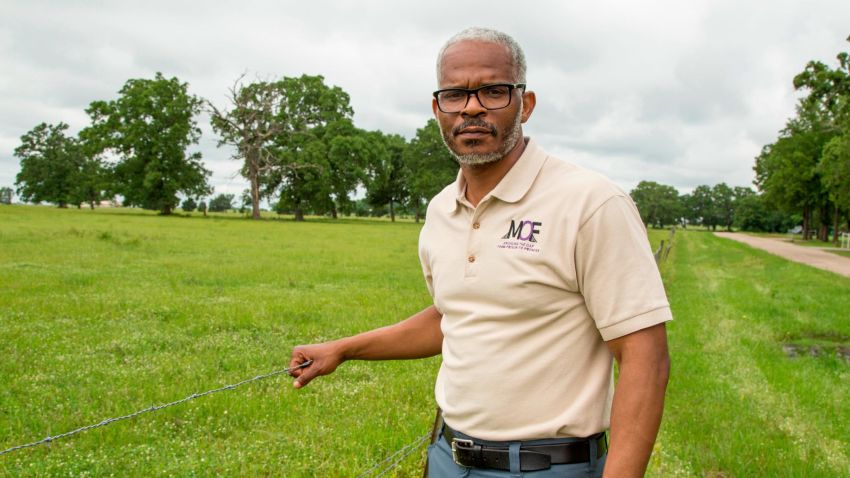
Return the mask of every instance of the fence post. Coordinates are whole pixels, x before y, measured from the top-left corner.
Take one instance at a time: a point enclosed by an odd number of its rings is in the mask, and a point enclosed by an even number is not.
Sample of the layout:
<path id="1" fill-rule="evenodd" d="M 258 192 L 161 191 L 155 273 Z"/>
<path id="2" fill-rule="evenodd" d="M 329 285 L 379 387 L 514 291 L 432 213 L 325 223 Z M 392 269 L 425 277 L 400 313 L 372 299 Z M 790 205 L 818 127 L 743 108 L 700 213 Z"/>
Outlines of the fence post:
<path id="1" fill-rule="evenodd" d="M 665 241 L 661 239 L 658 249 L 655 251 L 654 256 L 657 265 L 660 265 L 662 253 L 664 248 L 664 245 Z"/>

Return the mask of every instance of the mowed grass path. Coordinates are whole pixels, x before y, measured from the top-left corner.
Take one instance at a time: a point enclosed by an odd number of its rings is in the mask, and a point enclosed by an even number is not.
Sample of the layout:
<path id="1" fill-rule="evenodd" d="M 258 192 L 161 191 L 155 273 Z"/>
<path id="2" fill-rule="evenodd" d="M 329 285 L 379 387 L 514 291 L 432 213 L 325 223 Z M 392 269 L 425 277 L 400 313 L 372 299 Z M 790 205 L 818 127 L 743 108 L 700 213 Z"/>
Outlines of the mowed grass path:
<path id="1" fill-rule="evenodd" d="M 285 367 L 292 346 L 347 335 L 396 321 L 430 304 L 417 259 L 418 224 L 310 221 L 306 222 L 160 217 L 141 212 L 68 210 L 17 206 L 0 208 L 0 400 L 0 450 Z M 315 382 L 302 391 L 293 390 L 290 377 L 275 377 L 38 447 L 0 456 L 0 476 L 355 476 L 427 431 L 433 416 L 432 388 L 439 361 L 433 360 L 386 363 L 349 362 L 335 375 Z M 398 471 L 400 477 L 419 473 L 420 461 L 411 457 Z"/>
<path id="2" fill-rule="evenodd" d="M 664 265 L 665 281 L 675 318 L 668 328 L 672 360 L 672 372 L 663 426 L 649 476 L 760 477 L 850 477 L 850 364 L 836 354 L 841 346 L 850 347 L 850 279 L 784 260 L 733 241 L 718 238 L 706 232 L 686 232 L 677 234 L 669 262 Z M 800 345 L 801 356 L 789 358 L 783 350 L 783 344 Z M 809 353 L 812 346 L 821 351 L 815 357 Z"/>

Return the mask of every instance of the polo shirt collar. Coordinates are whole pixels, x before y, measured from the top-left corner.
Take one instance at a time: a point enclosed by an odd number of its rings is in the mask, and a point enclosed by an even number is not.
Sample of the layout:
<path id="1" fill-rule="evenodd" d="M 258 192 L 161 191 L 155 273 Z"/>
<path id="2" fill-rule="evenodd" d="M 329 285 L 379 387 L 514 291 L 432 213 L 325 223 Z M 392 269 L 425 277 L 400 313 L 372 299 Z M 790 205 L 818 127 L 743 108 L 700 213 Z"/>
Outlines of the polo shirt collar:
<path id="1" fill-rule="evenodd" d="M 509 203 L 517 202 L 523 198 L 538 175 L 547 157 L 545 151 L 538 147 L 535 141 L 529 138 L 522 155 L 496 186 L 488 195 Z M 458 210 L 459 206 L 469 204 L 465 197 L 466 183 L 462 169 L 458 173 L 456 183 L 457 189 L 455 198 L 447 212 L 452 213 Z"/>

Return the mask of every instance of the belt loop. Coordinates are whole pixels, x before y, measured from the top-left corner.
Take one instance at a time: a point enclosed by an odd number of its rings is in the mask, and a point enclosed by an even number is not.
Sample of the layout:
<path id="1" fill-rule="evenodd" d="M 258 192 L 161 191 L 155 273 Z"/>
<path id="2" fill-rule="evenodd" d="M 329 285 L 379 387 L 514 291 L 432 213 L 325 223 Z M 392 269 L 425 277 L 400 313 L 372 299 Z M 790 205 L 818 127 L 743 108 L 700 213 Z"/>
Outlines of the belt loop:
<path id="1" fill-rule="evenodd" d="M 509 462 L 511 477 L 514 478 L 521 478 L 522 476 L 520 469 L 520 452 L 521 442 L 513 442 L 509 444 Z"/>
<path id="2" fill-rule="evenodd" d="M 598 437 L 599 436 L 595 435 L 589 439 L 589 450 L 590 456 L 588 462 L 588 472 L 593 473 L 596 469 L 597 464 L 598 448 Z"/>

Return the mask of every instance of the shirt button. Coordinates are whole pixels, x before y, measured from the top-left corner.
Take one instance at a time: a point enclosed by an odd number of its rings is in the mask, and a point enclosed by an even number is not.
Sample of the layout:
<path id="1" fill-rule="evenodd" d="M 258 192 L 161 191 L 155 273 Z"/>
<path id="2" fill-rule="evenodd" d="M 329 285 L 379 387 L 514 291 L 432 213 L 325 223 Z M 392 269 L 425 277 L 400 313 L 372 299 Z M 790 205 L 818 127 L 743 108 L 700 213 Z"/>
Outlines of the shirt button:
<path id="1" fill-rule="evenodd" d="M 476 222 L 472 225 L 473 229 L 479 229 L 480 227 L 480 223 Z"/>
<path id="2" fill-rule="evenodd" d="M 476 261 L 474 260 L 476 259 L 474 255 L 470 255 L 468 258 L 468 262 L 472 263 Z"/>

